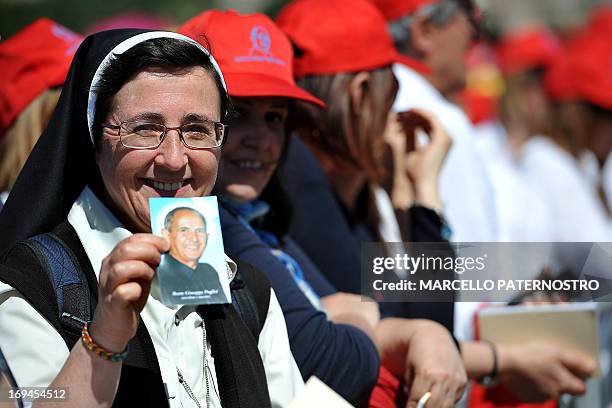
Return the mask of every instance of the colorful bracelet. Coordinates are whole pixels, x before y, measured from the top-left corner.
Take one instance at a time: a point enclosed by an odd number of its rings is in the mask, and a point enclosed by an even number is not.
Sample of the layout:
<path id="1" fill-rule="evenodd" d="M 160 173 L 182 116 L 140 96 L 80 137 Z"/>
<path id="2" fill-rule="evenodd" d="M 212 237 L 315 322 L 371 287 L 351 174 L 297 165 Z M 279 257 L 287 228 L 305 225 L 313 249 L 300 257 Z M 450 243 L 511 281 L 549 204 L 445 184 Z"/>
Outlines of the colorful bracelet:
<path id="1" fill-rule="evenodd" d="M 94 342 L 89 332 L 89 323 L 86 323 L 83 327 L 82 331 L 81 340 L 84 345 L 87 349 L 103 359 L 112 362 L 118 362 L 123 361 L 127 358 L 128 352 L 128 347 L 122 352 L 118 353 L 110 352 L 105 349 Z"/>

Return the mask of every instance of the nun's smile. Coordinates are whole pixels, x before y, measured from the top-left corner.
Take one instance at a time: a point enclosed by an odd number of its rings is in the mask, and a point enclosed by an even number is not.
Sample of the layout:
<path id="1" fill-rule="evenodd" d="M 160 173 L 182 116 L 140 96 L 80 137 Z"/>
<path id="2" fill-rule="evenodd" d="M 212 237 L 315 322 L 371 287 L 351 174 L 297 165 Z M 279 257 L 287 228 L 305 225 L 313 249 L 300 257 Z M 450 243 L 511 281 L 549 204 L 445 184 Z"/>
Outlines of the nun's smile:
<path id="1" fill-rule="evenodd" d="M 136 232 L 150 232 L 149 197 L 194 197 L 210 194 L 216 179 L 220 152 L 219 148 L 196 150 L 188 148 L 181 142 L 178 131 L 170 129 L 160 146 L 155 149 L 136 150 L 122 146 L 117 130 L 105 128 L 97 154 L 97 159 L 108 198 L 125 224 Z M 198 120 L 220 121 L 220 95 L 212 76 L 201 67 L 195 67 L 176 73 L 153 71 L 142 71 L 122 87 L 113 99 L 107 122 L 114 125 L 127 121 L 141 120 L 174 128 Z"/>

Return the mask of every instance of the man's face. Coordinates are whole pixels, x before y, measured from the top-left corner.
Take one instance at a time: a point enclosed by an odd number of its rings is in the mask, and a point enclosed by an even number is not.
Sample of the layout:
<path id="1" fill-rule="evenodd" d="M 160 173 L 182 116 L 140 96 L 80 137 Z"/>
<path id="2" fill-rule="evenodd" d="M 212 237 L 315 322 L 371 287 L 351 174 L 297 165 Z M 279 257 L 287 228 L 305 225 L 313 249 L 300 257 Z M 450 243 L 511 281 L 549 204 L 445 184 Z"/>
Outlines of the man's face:
<path id="1" fill-rule="evenodd" d="M 466 14 L 461 10 L 457 10 L 449 21 L 445 24 L 439 26 L 431 25 L 429 33 L 431 44 L 431 51 L 426 57 L 426 63 L 432 70 L 430 77 L 432 82 L 440 92 L 446 95 L 462 90 L 465 86 L 466 78 L 465 55 L 469 48 L 474 37 L 474 30 Z"/>
<path id="2" fill-rule="evenodd" d="M 170 242 L 170 255 L 180 262 L 189 266 L 195 268 L 198 261 L 206 246 L 207 240 L 205 225 L 200 216 L 192 211 L 179 211 L 173 217 L 170 230 L 165 233 Z"/>

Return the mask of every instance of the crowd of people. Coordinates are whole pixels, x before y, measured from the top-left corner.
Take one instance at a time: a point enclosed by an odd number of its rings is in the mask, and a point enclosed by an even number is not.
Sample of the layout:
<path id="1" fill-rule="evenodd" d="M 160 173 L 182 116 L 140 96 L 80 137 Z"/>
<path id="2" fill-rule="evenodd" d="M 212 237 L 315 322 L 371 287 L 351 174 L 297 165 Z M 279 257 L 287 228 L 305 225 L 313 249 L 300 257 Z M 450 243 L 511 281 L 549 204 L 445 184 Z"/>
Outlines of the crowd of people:
<path id="1" fill-rule="evenodd" d="M 84 37 L 48 19 L 40 19 L 0 43 L 0 350 L 18 386 L 70 390 L 62 406 L 287 407 L 314 375 L 355 407 L 416 407 L 420 400 L 431 407 L 553 406 L 562 394 L 581 395 L 597 363 L 577 352 L 544 342 L 511 346 L 480 341 L 474 324 L 476 311 L 486 305 L 467 302 L 384 302 L 363 295 L 361 285 L 361 244 L 375 241 L 392 254 L 398 242 L 434 242 L 449 245 L 453 242 L 611 242 L 612 174 L 612 11 L 597 9 L 584 27 L 561 37 L 542 27 L 522 27 L 504 34 L 493 44 L 483 42 L 478 13 L 470 0 L 292 0 L 274 17 L 217 10 L 203 11 L 173 30 L 127 27 L 103 31 Z M 151 234 L 149 198 L 217 195 L 231 296 L 230 303 L 170 306 L 161 302 L 155 276 L 163 256 L 172 251 L 168 237 Z M 477 49 L 486 49 L 504 84 L 487 115 L 475 115 L 465 91 L 468 80 L 467 55 Z M 537 266 L 549 275 L 574 274 L 583 246 L 557 251 L 551 262 Z M 486 393 L 474 393 L 476 383 L 488 386 Z M 38 399 L 35 407 L 58 402 Z M 537 301 L 556 302 L 555 295 Z"/>

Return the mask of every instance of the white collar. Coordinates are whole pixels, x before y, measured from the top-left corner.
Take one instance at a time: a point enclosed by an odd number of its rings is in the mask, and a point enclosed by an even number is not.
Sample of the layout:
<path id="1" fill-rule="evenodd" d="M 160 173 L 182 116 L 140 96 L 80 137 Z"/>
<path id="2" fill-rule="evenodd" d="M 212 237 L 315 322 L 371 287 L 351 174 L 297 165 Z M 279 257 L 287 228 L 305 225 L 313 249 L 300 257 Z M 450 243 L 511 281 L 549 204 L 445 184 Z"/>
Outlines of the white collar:
<path id="1" fill-rule="evenodd" d="M 393 71 L 399 81 L 400 87 L 396 99 L 394 103 L 393 110 L 397 112 L 409 110 L 417 106 L 417 102 L 422 104 L 424 102 L 449 103 L 443 96 L 425 77 L 414 70 L 402 64 L 397 63 L 393 65 Z"/>
<path id="2" fill-rule="evenodd" d="M 103 258 L 107 256 L 120 241 L 132 235 L 130 231 L 126 229 L 108 208 L 102 203 L 89 187 L 85 187 L 73 205 L 68 215 L 68 220 L 75 230 L 91 263 L 97 278 L 98 278 Z M 235 275 L 237 268 L 236 263 L 226 255 L 225 258 L 231 272 L 230 282 Z"/>

